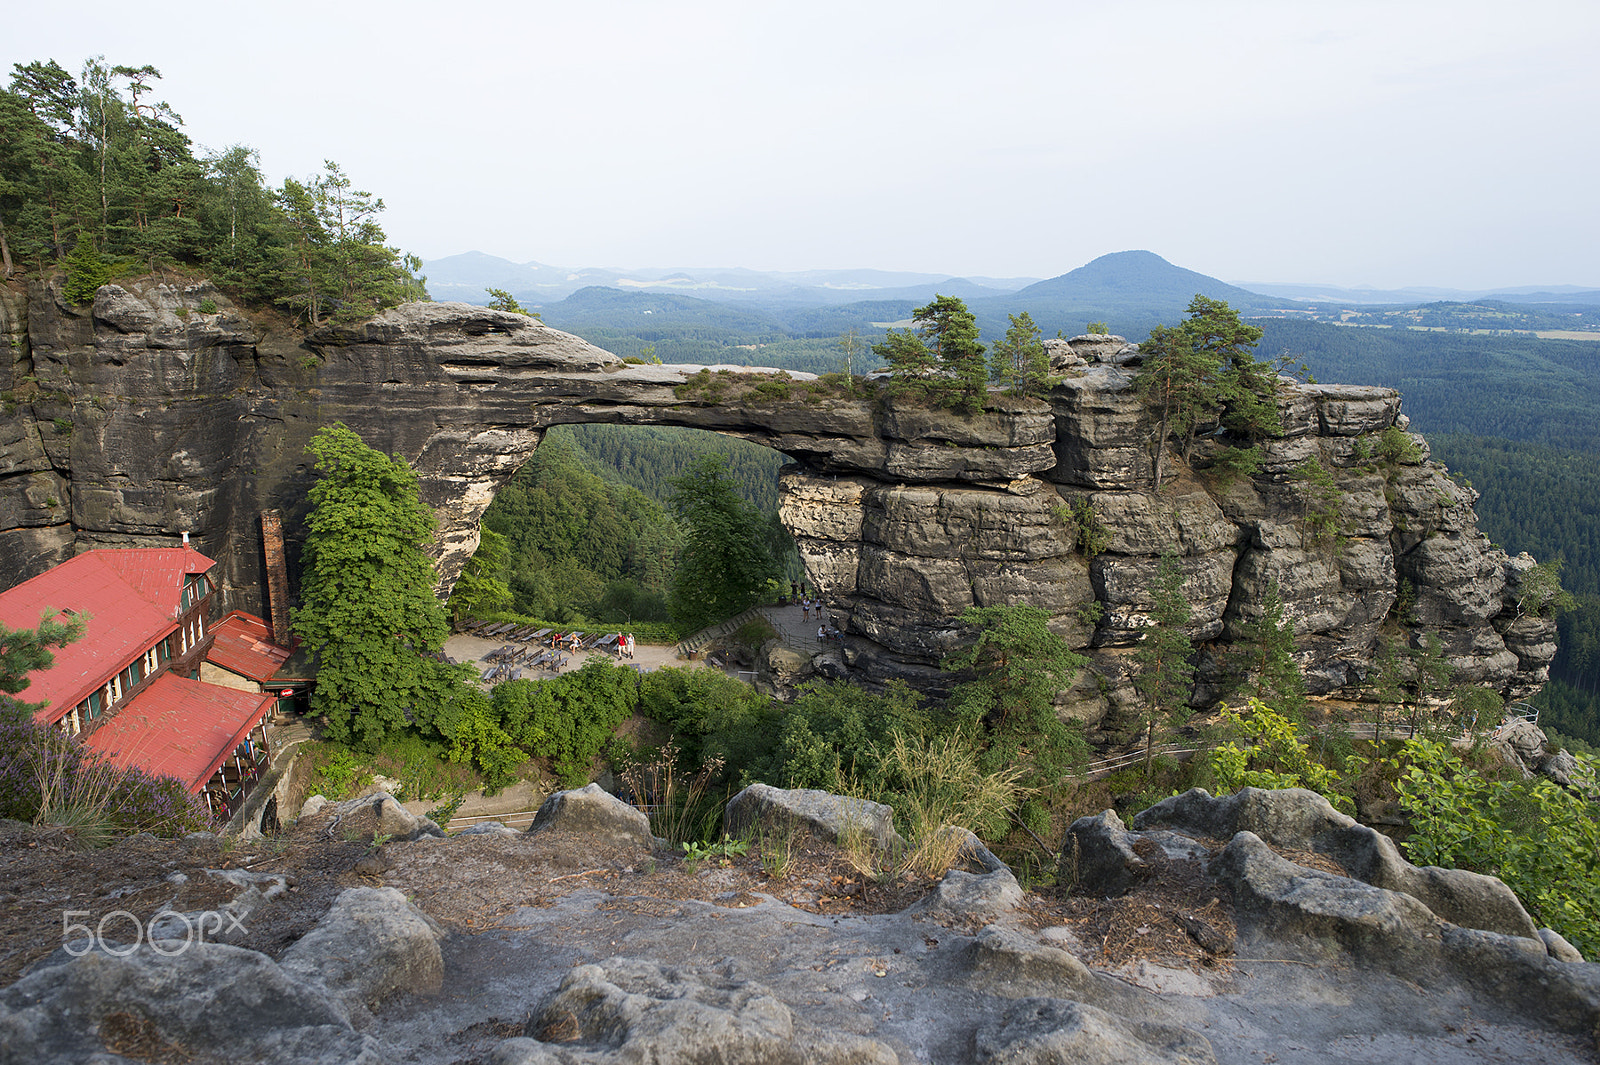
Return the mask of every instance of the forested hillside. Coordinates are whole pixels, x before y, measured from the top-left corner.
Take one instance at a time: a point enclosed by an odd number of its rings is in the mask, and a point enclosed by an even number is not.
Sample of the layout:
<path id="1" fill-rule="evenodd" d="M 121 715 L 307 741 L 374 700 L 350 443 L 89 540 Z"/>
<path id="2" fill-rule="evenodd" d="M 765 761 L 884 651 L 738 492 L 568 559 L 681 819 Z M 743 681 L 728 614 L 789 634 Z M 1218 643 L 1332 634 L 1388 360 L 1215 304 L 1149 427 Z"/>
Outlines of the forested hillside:
<path id="1" fill-rule="evenodd" d="M 505 579 L 512 591 L 514 612 L 556 623 L 667 621 L 669 584 L 683 546 L 683 533 L 666 506 L 673 496 L 672 479 L 684 477 L 706 455 L 722 456 L 729 480 L 740 496 L 762 514 L 776 514 L 778 470 L 786 459 L 778 452 L 739 439 L 688 429 L 591 425 L 554 428 L 509 485 L 503 487 L 482 520 L 484 526 L 506 538 L 510 555 Z"/>
<path id="2" fill-rule="evenodd" d="M 660 427 L 579 425 L 554 428 L 545 440 L 571 449 L 590 471 L 607 479 L 639 490 L 662 505 L 671 498 L 670 480 L 684 475 L 695 462 L 708 454 L 721 455 L 741 497 L 764 513 L 777 513 L 777 475 L 786 459 L 781 453 L 752 442 L 701 430 Z"/>
<path id="3" fill-rule="evenodd" d="M 1426 434 L 1461 433 L 1537 443 L 1568 451 L 1600 452 L 1600 342 L 1333 326 L 1280 319 L 1259 319 L 1265 333 L 1260 350 L 1269 355 L 1288 353 L 1306 361 L 1319 380 L 1338 383 L 1379 384 L 1400 389 L 1415 429 Z"/>
<path id="4" fill-rule="evenodd" d="M 1475 506 L 1481 529 L 1494 541 L 1512 551 L 1526 550 L 1542 561 L 1560 560 L 1562 585 L 1576 597 L 1576 607 L 1559 618 L 1559 653 L 1552 667 L 1552 681 L 1538 701 L 1544 709 L 1543 723 L 1600 746 L 1600 466 L 1592 452 L 1567 450 L 1492 437 L 1476 437 L 1464 434 L 1439 434 L 1429 438 L 1437 458 L 1484 493 Z"/>

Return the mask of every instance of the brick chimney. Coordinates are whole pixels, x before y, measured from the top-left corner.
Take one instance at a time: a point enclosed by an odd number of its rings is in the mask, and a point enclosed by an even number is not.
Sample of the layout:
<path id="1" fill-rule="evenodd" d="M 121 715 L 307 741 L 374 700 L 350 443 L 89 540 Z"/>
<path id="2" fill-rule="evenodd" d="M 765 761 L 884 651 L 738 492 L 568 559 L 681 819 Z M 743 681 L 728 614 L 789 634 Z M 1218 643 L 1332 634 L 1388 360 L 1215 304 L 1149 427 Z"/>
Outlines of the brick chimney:
<path id="1" fill-rule="evenodd" d="M 272 640 L 277 646 L 288 647 L 292 642 L 288 616 L 289 594 L 281 515 L 278 510 L 261 511 L 260 517 L 267 580 L 268 620 Z"/>

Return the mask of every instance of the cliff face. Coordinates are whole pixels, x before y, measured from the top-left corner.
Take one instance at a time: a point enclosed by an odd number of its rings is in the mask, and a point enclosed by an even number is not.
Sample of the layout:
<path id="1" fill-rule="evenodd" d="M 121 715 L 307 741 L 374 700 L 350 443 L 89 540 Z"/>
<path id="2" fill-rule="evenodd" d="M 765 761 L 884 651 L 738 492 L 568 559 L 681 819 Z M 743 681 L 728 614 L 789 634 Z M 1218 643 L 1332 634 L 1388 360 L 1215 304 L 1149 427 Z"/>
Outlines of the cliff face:
<path id="1" fill-rule="evenodd" d="M 1474 493 L 1451 482 L 1415 435 L 1394 459 L 1376 458 L 1407 424 L 1392 389 L 1282 384 L 1283 435 L 1268 442 L 1259 472 L 1231 483 L 1205 469 L 1214 445 L 1204 441 L 1157 491 L 1151 483 L 1150 421 L 1131 387 L 1133 349 L 1105 339 L 1050 343 L 1063 384 L 1045 401 L 999 397 L 974 418 L 855 397 L 818 384 L 632 364 L 528 318 L 461 304 L 408 304 L 359 325 L 304 334 L 267 319 L 243 317 L 211 286 L 151 282 L 102 288 L 89 312 L 64 306 L 53 289 L 36 283 L 26 298 L 0 289 L 0 382 L 8 411 L 0 437 L 0 581 L 14 584 L 78 549 L 109 544 L 171 543 L 185 529 L 221 566 L 232 605 L 261 611 L 260 510 L 283 510 L 294 564 L 310 478 L 304 446 L 318 426 L 343 421 L 372 445 L 411 460 L 441 521 L 440 566 L 447 587 L 477 543 L 476 522 L 498 489 L 556 423 L 687 425 L 735 435 L 782 450 L 796 461 L 783 477 L 781 514 L 847 637 L 847 660 L 868 677 L 941 682 L 935 663 L 964 636 L 951 620 L 967 606 L 1027 602 L 1049 609 L 1061 631 L 1094 662 L 1066 703 L 1075 714 L 1115 730 L 1133 702 L 1125 662 L 1151 607 L 1149 591 L 1163 549 L 1178 552 L 1193 613 L 1192 635 L 1220 650 L 1258 615 L 1270 584 L 1279 586 L 1313 691 L 1354 694 L 1375 671 L 1384 624 L 1404 619 L 1400 640 L 1436 633 L 1460 678 L 1519 696 L 1538 688 L 1554 653 L 1553 625 L 1517 609 L 1519 574 L 1533 563 L 1493 549 L 1475 527 Z M 1079 527 L 1089 512 L 1103 551 L 1081 551 Z M 1205 656 L 1201 695 L 1220 673 L 1215 653 Z M 1327 475 L 1307 478 L 1308 459 Z"/>

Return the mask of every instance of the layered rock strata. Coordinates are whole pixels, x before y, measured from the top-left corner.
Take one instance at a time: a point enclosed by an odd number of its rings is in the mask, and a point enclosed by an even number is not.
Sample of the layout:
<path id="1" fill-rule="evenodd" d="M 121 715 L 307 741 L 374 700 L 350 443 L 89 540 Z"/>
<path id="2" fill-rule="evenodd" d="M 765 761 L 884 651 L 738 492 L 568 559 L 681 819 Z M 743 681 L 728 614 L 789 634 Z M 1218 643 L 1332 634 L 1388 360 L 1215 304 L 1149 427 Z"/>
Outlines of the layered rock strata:
<path id="1" fill-rule="evenodd" d="M 779 511 L 846 639 L 845 661 L 866 679 L 945 684 L 936 662 L 967 637 L 955 619 L 967 606 L 1034 603 L 1094 666 L 1062 700 L 1066 711 L 1114 730 L 1133 712 L 1126 660 L 1150 617 L 1152 580 L 1164 550 L 1177 553 L 1193 613 L 1191 636 L 1222 645 L 1240 636 L 1275 585 L 1299 637 L 1299 658 L 1314 692 L 1356 694 L 1371 680 L 1384 638 L 1417 646 L 1434 635 L 1459 678 L 1520 697 L 1541 685 L 1554 652 L 1553 625 L 1518 608 L 1519 579 L 1533 560 L 1508 558 L 1476 531 L 1472 491 L 1451 481 L 1407 428 L 1398 394 L 1389 389 L 1280 382 L 1281 434 L 1266 442 L 1259 471 L 1230 482 L 1210 466 L 1222 442 L 1206 437 L 1159 488 L 1151 483 L 1151 420 L 1132 386 L 1138 349 L 1103 335 L 1051 343 L 1061 382 L 1044 401 L 992 395 L 984 412 L 968 418 L 903 401 L 865 398 L 806 376 L 633 364 L 526 317 L 462 304 L 407 304 L 361 324 L 301 332 L 282 320 L 242 314 L 209 284 L 150 281 L 101 288 L 91 309 L 68 306 L 51 284 L 0 293 L 0 387 L 9 411 L 0 439 L 0 578 L 15 583 L 88 546 L 173 543 L 182 531 L 220 562 L 230 604 L 263 612 L 259 511 L 281 509 L 295 566 L 312 476 L 304 446 L 318 427 L 343 421 L 374 446 L 413 462 L 440 521 L 441 594 L 475 548 L 480 514 L 553 424 L 580 423 L 693 426 L 757 441 L 789 455 Z"/>

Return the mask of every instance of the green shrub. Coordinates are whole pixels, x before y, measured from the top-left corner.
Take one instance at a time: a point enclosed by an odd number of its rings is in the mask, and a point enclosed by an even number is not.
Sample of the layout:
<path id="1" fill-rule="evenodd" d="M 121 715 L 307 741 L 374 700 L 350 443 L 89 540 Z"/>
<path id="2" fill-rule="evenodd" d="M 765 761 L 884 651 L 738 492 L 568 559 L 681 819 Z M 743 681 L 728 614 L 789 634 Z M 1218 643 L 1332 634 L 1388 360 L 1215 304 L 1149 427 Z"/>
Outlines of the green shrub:
<path id="1" fill-rule="evenodd" d="M 715 670 L 696 668 L 668 668 L 650 672 L 640 679 L 638 713 L 671 729 L 682 747 L 683 766 L 692 769 L 714 759 L 723 759 L 728 775 L 736 780 L 744 769 L 767 759 L 784 716 L 784 708 L 747 685 Z"/>
<path id="2" fill-rule="evenodd" d="M 208 297 L 201 300 L 198 305 L 198 312 L 204 314 L 215 314 L 218 310 L 218 306 L 213 299 Z"/>
<path id="3" fill-rule="evenodd" d="M 1311 758 L 1308 745 L 1300 740 L 1293 721 L 1252 697 L 1244 711 L 1224 709 L 1223 718 L 1251 742 L 1245 746 L 1231 741 L 1214 748 L 1208 756 L 1217 794 L 1231 793 L 1247 786 L 1269 789 L 1286 788 L 1306 788 L 1319 792 L 1347 813 L 1354 813 L 1353 799 L 1340 789 L 1341 779 L 1337 772 Z"/>
<path id="4" fill-rule="evenodd" d="M 1495 780 L 1468 766 L 1445 744 L 1419 738 L 1408 741 L 1390 765 L 1400 772 L 1394 787 L 1410 814 L 1411 834 L 1404 848 L 1413 863 L 1460 867 L 1499 877 L 1515 892 L 1537 924 L 1554 928 L 1589 958 L 1600 954 L 1600 829 L 1592 794 L 1588 801 L 1546 779 Z M 1578 755 L 1593 782 L 1598 763 Z"/>
<path id="5" fill-rule="evenodd" d="M 329 743 L 307 745 L 306 753 L 311 763 L 312 773 L 308 786 L 311 793 L 320 794 L 331 801 L 338 802 L 352 797 L 370 782 L 373 775 L 352 750 Z"/>
<path id="6" fill-rule="evenodd" d="M 731 635 L 731 641 L 753 655 L 767 642 L 778 637 L 778 632 L 766 617 L 754 617 L 739 626 Z"/>
<path id="7" fill-rule="evenodd" d="M 614 732 L 632 714 L 638 699 L 638 674 L 630 668 L 615 665 L 602 658 L 592 658 L 580 669 L 547 681 L 516 680 L 498 684 L 492 692 L 493 723 L 513 745 L 537 757 L 549 758 L 563 787 L 580 787 L 588 782 L 591 766 Z M 484 731 L 490 751 L 506 746 L 494 732 Z M 473 722 L 472 728 L 483 730 L 483 726 Z M 479 749 L 485 749 L 485 741 L 479 740 Z"/>
<path id="8" fill-rule="evenodd" d="M 900 683 L 892 683 L 883 694 L 873 694 L 847 682 L 815 682 L 804 685 L 798 698 L 788 707 L 768 756 L 744 770 L 745 782 L 757 780 L 788 788 L 834 788 L 843 777 L 873 778 L 879 774 L 875 763 L 896 729 L 912 736 L 929 733 L 932 722 L 921 706 L 921 695 Z"/>
<path id="9" fill-rule="evenodd" d="M 1092 559 L 1109 548 L 1112 538 L 1111 532 L 1097 516 L 1089 499 L 1080 498 L 1070 503 L 1064 503 L 1053 508 L 1053 514 L 1066 530 L 1069 543 L 1087 558 Z"/>
<path id="10" fill-rule="evenodd" d="M 1376 451 L 1377 457 L 1391 465 L 1416 465 L 1422 461 L 1422 451 L 1410 434 L 1395 426 L 1391 425 L 1383 430 L 1380 435 Z"/>

